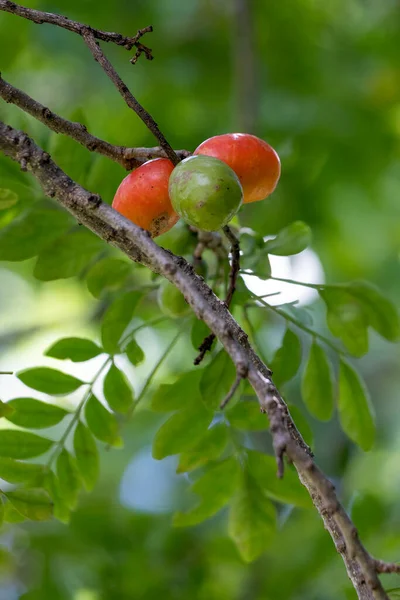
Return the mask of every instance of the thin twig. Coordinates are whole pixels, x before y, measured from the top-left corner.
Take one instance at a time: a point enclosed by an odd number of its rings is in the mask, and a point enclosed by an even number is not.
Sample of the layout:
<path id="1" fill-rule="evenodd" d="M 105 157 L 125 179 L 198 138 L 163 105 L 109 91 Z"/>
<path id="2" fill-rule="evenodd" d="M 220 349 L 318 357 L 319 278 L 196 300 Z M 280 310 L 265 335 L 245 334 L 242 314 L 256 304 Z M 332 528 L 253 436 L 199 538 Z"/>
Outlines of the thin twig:
<path id="1" fill-rule="evenodd" d="M 136 64 L 142 53 L 144 53 L 146 57 L 146 59 L 151 60 L 153 60 L 152 50 L 146 46 L 139 42 L 136 42 L 135 45 L 137 49 L 137 50 L 135 54 L 130 60 L 131 64 Z"/>
<path id="2" fill-rule="evenodd" d="M 230 250 L 232 258 L 229 275 L 229 284 L 225 300 L 225 304 L 229 309 L 236 287 L 237 278 L 240 270 L 240 246 L 239 241 L 229 226 L 224 226 L 223 231 L 230 243 Z M 215 334 L 209 334 L 199 346 L 199 353 L 194 361 L 194 365 L 199 365 L 202 361 L 206 353 L 211 350 L 215 338 Z"/>
<path id="3" fill-rule="evenodd" d="M 208 351 L 210 351 L 214 342 L 216 337 L 215 334 L 212 333 L 207 336 L 204 339 L 198 348 L 199 352 L 199 353 L 194 360 L 193 363 L 196 366 L 200 364 L 204 358 L 204 357 Z"/>
<path id="4" fill-rule="evenodd" d="M 244 377 L 240 375 L 236 375 L 236 377 L 228 393 L 223 400 L 220 405 L 220 409 L 223 410 L 227 405 L 234 395 L 238 388 L 243 378 Z"/>
<path id="5" fill-rule="evenodd" d="M 15 373 L 12 371 L 0 371 L 0 375 L 12 375 Z"/>
<path id="6" fill-rule="evenodd" d="M 155 325 L 162 322 L 169 320 L 169 317 L 165 316 L 160 316 L 162 317 L 157 317 L 141 324 L 128 333 L 126 337 L 121 340 L 120 345 L 124 352 L 126 351 L 127 343 L 129 343 L 139 331 L 145 328 L 153 327 Z"/>
<path id="7" fill-rule="evenodd" d="M 179 331 L 174 337 L 148 376 L 142 389 L 134 404 L 128 414 L 130 416 L 144 397 L 156 374 L 172 350 L 175 346 L 179 339 L 182 334 L 182 331 Z"/>
<path id="8" fill-rule="evenodd" d="M 4 80 L 0 77 L 0 97 L 8 103 L 14 104 L 41 122 L 54 132 L 66 135 L 74 139 L 88 149 L 89 151 L 99 153 L 120 164 L 127 170 L 131 170 L 139 166 L 150 159 L 160 157 L 165 157 L 166 153 L 161 147 L 147 148 L 135 148 L 113 145 L 91 134 L 83 124 L 70 121 L 58 115 L 20 90 Z M 185 150 L 174 151 L 181 160 L 190 155 L 190 152 Z"/>
<path id="9" fill-rule="evenodd" d="M 375 568 L 377 573 L 395 573 L 400 574 L 400 563 L 393 563 L 382 561 L 383 560 L 374 559 Z"/>
<path id="10" fill-rule="evenodd" d="M 326 337 L 323 335 L 306 326 L 294 317 L 285 312 L 280 310 L 279 308 L 264 301 L 261 296 L 257 296 L 252 293 L 252 297 L 259 302 L 266 308 L 270 310 L 286 320 L 287 321 L 293 323 L 297 327 L 307 333 L 313 337 L 318 339 L 337 353 L 337 354 L 346 356 L 349 354 L 338 347 Z M 262 308 L 256 304 L 248 304 L 246 308 Z"/>

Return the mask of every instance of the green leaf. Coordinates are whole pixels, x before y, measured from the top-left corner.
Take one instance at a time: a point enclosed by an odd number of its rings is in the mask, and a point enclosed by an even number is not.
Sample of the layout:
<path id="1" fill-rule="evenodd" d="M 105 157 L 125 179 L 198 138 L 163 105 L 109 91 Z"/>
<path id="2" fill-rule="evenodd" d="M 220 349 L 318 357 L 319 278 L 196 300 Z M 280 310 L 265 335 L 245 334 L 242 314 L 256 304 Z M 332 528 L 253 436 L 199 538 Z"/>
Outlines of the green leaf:
<path id="1" fill-rule="evenodd" d="M 6 417 L 6 418 L 10 416 L 14 411 L 14 410 L 10 404 L 8 403 L 10 402 L 5 403 L 1 401 L 0 402 L 0 418 Z"/>
<path id="2" fill-rule="evenodd" d="M 294 318 L 305 326 L 309 327 L 313 325 L 313 318 L 309 311 L 306 307 L 301 307 L 297 305 L 287 305 L 283 308 L 285 308 L 285 313 L 290 313 Z"/>
<path id="3" fill-rule="evenodd" d="M 369 325 L 378 332 L 381 336 L 390 341 L 395 341 L 399 339 L 400 335 L 400 325 L 399 314 L 396 308 L 391 301 L 386 298 L 376 287 L 369 283 L 361 281 L 354 281 L 347 288 L 350 293 L 359 301 L 368 319 Z"/>
<path id="4" fill-rule="evenodd" d="M 18 201 L 18 195 L 10 189 L 0 188 L 0 210 L 4 210 L 10 208 L 15 205 Z"/>
<path id="5" fill-rule="evenodd" d="M 27 489 L 25 488 L 21 488 L 13 491 L 10 491 L 5 494 L 7 498 L 16 510 L 22 515 L 28 519 L 32 520 L 41 521 L 50 519 L 53 515 L 53 504 L 48 494 L 44 489 L 38 488 Z"/>
<path id="6" fill-rule="evenodd" d="M 99 473 L 99 460 L 98 451 L 95 440 L 87 427 L 82 422 L 78 422 L 74 436 L 74 449 L 78 468 L 87 491 L 91 491 L 94 487 L 97 481 Z"/>
<path id="7" fill-rule="evenodd" d="M 241 251 L 243 255 L 241 258 L 241 268 L 243 269 L 250 270 L 261 279 L 265 280 L 269 278 L 271 274 L 271 267 L 267 251 L 265 251 L 265 244 L 262 236 L 255 233 L 256 232 L 247 233 L 247 227 L 245 233 L 240 235 L 240 241 Z"/>
<path id="8" fill-rule="evenodd" d="M 36 457 L 41 455 L 48 451 L 54 443 L 53 441 L 36 435 L 30 432 L 15 430 L 2 429 L 0 432 L 0 456 L 18 459 L 23 459 Z"/>
<path id="9" fill-rule="evenodd" d="M 200 389 L 204 403 L 212 410 L 218 409 L 220 404 L 229 391 L 235 378 L 236 372 L 235 368 L 231 359 L 225 350 L 221 350 L 212 360 L 212 362 L 204 369 L 200 383 Z"/>
<path id="10" fill-rule="evenodd" d="M 0 478 L 10 483 L 16 484 L 30 481 L 42 474 L 44 469 L 43 465 L 22 462 L 6 457 L 0 457 Z M 3 429 L 0 433 L 0 440 L 1 438 Z"/>
<path id="11" fill-rule="evenodd" d="M 34 271 L 34 276 L 41 281 L 49 281 L 72 277 L 78 275 L 86 267 L 88 263 L 94 256 L 100 252 L 103 247 L 104 242 L 87 229 L 83 228 L 79 228 L 65 234 L 60 237 L 43 251 L 39 255 Z"/>
<path id="12" fill-rule="evenodd" d="M 203 403 L 199 402 L 198 404 L 193 404 L 173 414 L 160 428 L 155 435 L 152 454 L 154 458 L 159 460 L 167 456 L 176 454 L 192 447 L 204 436 L 213 418 L 213 413 L 205 407 Z"/>
<path id="13" fill-rule="evenodd" d="M 364 355 L 368 350 L 368 320 L 366 315 L 356 298 L 343 288 L 336 287 L 320 289 L 319 294 L 325 303 L 327 308 L 327 323 L 333 335 L 341 339 L 343 343 L 351 354 L 358 357 Z"/>
<path id="14" fill-rule="evenodd" d="M 85 406 L 85 414 L 86 422 L 90 430 L 96 438 L 103 442 L 116 447 L 123 447 L 123 442 L 119 434 L 119 425 L 114 415 L 107 410 L 92 393 Z"/>
<path id="15" fill-rule="evenodd" d="M 103 292 L 116 290 L 121 288 L 133 270 L 132 263 L 120 259 L 107 257 L 109 258 L 104 258 L 95 263 L 86 276 L 87 287 L 91 294 L 96 298 L 100 298 Z"/>
<path id="16" fill-rule="evenodd" d="M 23 522 L 27 520 L 21 513 L 17 511 L 13 505 L 8 501 L 4 506 L 4 522 L 14 524 Z"/>
<path id="17" fill-rule="evenodd" d="M 241 400 L 234 406 L 227 411 L 226 416 L 231 426 L 240 430 L 251 431 L 261 431 L 269 428 L 269 422 L 267 416 L 260 411 L 260 406 L 258 402 L 254 397 L 250 400 Z"/>
<path id="18" fill-rule="evenodd" d="M 201 498 L 200 503 L 192 509 L 185 513 L 179 512 L 174 515 L 174 526 L 191 526 L 199 523 L 207 519 L 215 514 L 227 504 L 235 492 L 239 483 L 240 468 L 237 461 L 234 457 L 230 457 L 225 460 L 212 466 L 205 474 L 192 485 L 192 491 Z"/>
<path id="19" fill-rule="evenodd" d="M 267 241 L 265 244 L 264 249 L 267 253 L 282 256 L 287 256 L 296 254 L 301 252 L 310 245 L 312 237 L 310 226 L 301 221 L 296 221 L 281 230 L 275 238 Z"/>
<path id="20" fill-rule="evenodd" d="M 123 334 L 134 316 L 136 306 L 141 296 L 141 292 L 129 292 L 120 296 L 110 305 L 103 318 L 101 333 L 102 343 L 106 352 L 113 354 L 120 352 L 119 342 Z"/>
<path id="21" fill-rule="evenodd" d="M 323 421 L 329 420 L 332 416 L 334 405 L 333 375 L 331 366 L 326 354 L 319 344 L 314 340 L 311 346 L 308 361 L 303 375 L 301 387 L 302 395 L 305 404 L 309 412 L 315 417 Z"/>
<path id="22" fill-rule="evenodd" d="M 247 234 L 248 230 L 246 227 L 245 233 L 240 233 L 240 247 L 242 254 L 240 261 L 240 265 L 242 269 L 250 270 L 261 279 L 268 279 L 271 274 L 271 263 L 270 265 L 268 254 L 265 250 L 265 244 L 262 236 L 257 234 L 253 231 Z"/>
<path id="23" fill-rule="evenodd" d="M 197 404 L 202 402 L 202 398 L 200 393 L 199 386 L 200 380 L 202 376 L 202 370 L 194 370 L 182 374 L 177 381 L 171 384 L 160 384 L 158 388 L 155 392 L 151 400 L 151 409 L 156 412 L 168 412 L 175 411 L 193 404 Z"/>
<path id="24" fill-rule="evenodd" d="M 180 454 L 179 463 L 177 469 L 177 473 L 181 473 L 188 472 L 219 458 L 224 451 L 228 441 L 228 435 L 226 423 L 220 423 L 208 429 L 203 437 L 189 450 Z"/>
<path id="25" fill-rule="evenodd" d="M 126 356 L 133 366 L 137 366 L 141 364 L 145 359 L 145 355 L 142 349 L 138 344 L 134 338 L 129 343 L 125 349 Z"/>
<path id="26" fill-rule="evenodd" d="M 285 333 L 281 347 L 277 351 L 270 365 L 270 367 L 273 373 L 273 378 L 276 385 L 279 386 L 293 378 L 296 374 L 300 366 L 302 357 L 301 344 L 299 338 L 292 330 L 288 328 Z"/>
<path id="27" fill-rule="evenodd" d="M 52 395 L 66 395 L 78 389 L 84 382 L 70 375 L 54 369 L 45 367 L 37 367 L 18 372 L 17 377 L 27 386 L 38 391 Z"/>
<path id="28" fill-rule="evenodd" d="M 9 401 L 9 405 L 13 409 L 13 413 L 6 419 L 16 425 L 29 429 L 40 429 L 54 426 L 60 422 L 69 414 L 66 410 L 33 398 L 25 397 L 21 397 Z"/>
<path id="29" fill-rule="evenodd" d="M 238 548 L 241 556 L 245 562 L 250 562 L 257 558 L 271 543 L 275 535 L 277 523 L 276 510 L 271 501 L 267 498 L 265 493 L 259 486 L 253 478 L 246 474 L 243 478 L 243 483 L 241 488 L 234 498 L 230 511 L 229 517 L 228 530 L 230 536 L 234 541 Z"/>
<path id="30" fill-rule="evenodd" d="M 200 345 L 203 341 L 211 332 L 207 325 L 202 321 L 196 318 L 193 321 L 191 332 L 191 342 L 195 350 L 198 350 Z"/>
<path id="31" fill-rule="evenodd" d="M 306 490 L 301 484 L 295 471 L 286 466 L 284 476 L 281 480 L 277 476 L 277 466 L 275 457 L 264 454 L 255 451 L 247 450 L 247 468 L 252 476 L 270 498 L 279 502 L 292 504 L 296 506 L 308 508 L 312 506 L 310 498 Z"/>
<path id="32" fill-rule="evenodd" d="M 104 379 L 104 384 L 103 389 L 105 398 L 108 404 L 113 411 L 123 413 L 127 413 L 132 408 L 134 401 L 134 396 L 132 388 L 128 384 L 124 373 L 119 370 L 113 363 Z"/>
<path id="33" fill-rule="evenodd" d="M 57 476 L 58 476 L 60 492 L 63 499 L 70 509 L 74 509 L 77 503 L 78 495 L 81 488 L 81 477 L 74 457 L 64 448 L 63 448 L 57 459 Z"/>
<path id="34" fill-rule="evenodd" d="M 64 523 L 68 523 L 70 518 L 70 510 L 67 505 L 66 501 L 61 492 L 60 483 L 53 471 L 50 470 L 45 473 L 43 480 L 43 486 L 46 490 L 50 496 L 53 502 L 53 511 L 54 517 Z"/>
<path id="35" fill-rule="evenodd" d="M 339 373 L 339 389 L 338 408 L 341 425 L 348 437 L 356 443 L 365 451 L 369 450 L 373 445 L 375 437 L 375 428 L 374 415 L 368 392 L 363 382 L 358 374 L 349 363 L 341 359 Z"/>
<path id="36" fill-rule="evenodd" d="M 4 513 L 5 513 L 3 500 L 0 494 L 0 529 L 3 524 L 4 520 Z"/>
<path id="37" fill-rule="evenodd" d="M 68 338 L 64 338 L 54 343 L 45 353 L 45 355 L 54 358 L 63 360 L 68 359 L 74 362 L 85 362 L 97 356 L 104 351 L 92 341 L 88 339 L 73 337 Z"/>
<path id="38" fill-rule="evenodd" d="M 269 257 L 267 252 L 260 251 L 259 258 L 251 269 L 252 273 L 264 281 L 270 278 L 271 274 L 271 266 Z"/>
<path id="39" fill-rule="evenodd" d="M 37 255 L 63 233 L 69 227 L 69 220 L 68 215 L 64 212 L 54 208 L 45 208 L 41 203 L 39 207 L 33 207 L 14 219 L 10 224 L 0 230 L 0 261 L 22 261 Z"/>

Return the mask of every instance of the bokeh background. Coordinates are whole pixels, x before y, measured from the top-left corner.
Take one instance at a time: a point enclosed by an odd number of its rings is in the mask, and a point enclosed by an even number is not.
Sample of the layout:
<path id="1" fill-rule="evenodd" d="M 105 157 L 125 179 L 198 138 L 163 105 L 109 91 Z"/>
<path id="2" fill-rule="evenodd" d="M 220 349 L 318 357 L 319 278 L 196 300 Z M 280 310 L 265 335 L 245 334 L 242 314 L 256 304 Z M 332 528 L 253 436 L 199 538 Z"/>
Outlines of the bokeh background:
<path id="1" fill-rule="evenodd" d="M 208 136 L 231 131 L 250 131 L 272 143 L 282 158 L 282 179 L 271 199 L 242 209 L 241 222 L 264 236 L 299 218 L 313 227 L 313 247 L 291 260 L 282 258 L 273 263 L 273 274 L 305 281 L 339 282 L 360 278 L 374 281 L 398 306 L 400 297 L 400 8 L 397 0 L 293 0 L 266 2 L 246 0 L 112 0 L 56 0 L 52 2 L 27 0 L 26 6 L 64 14 L 98 28 L 133 35 L 137 29 L 152 23 L 155 31 L 143 40 L 153 49 L 155 60 L 131 66 L 125 49 L 104 45 L 107 54 L 134 94 L 156 120 L 174 148 L 193 149 Z M 175 458 L 157 462 L 151 458 L 151 441 L 161 417 L 144 409 L 124 429 L 125 449 L 102 452 L 101 479 L 93 493 L 83 496 L 69 526 L 57 522 L 4 528 L 0 541 L 0 600 L 149 600 L 153 598 L 211 600 L 327 600 L 354 597 L 341 562 L 316 513 L 287 507 L 280 512 L 278 532 L 268 551 L 253 564 L 245 565 L 226 532 L 226 512 L 192 529 L 173 529 L 170 514 L 180 506 L 191 477 L 175 474 Z M 400 486 L 399 347 L 372 335 L 369 354 L 357 362 L 370 391 L 379 427 L 374 450 L 365 455 L 344 436 L 335 420 L 322 424 L 307 416 L 318 462 L 335 482 L 371 553 L 394 560 L 400 560 Z M 3 77 L 61 115 L 86 122 L 91 133 L 117 144 L 151 147 L 155 143 L 143 124 L 124 104 L 79 37 L 58 28 L 26 22 L 12 15 L 0 13 L 0 67 Z M 0 370 L 15 370 L 36 364 L 55 366 L 54 360 L 40 356 L 52 341 L 65 334 L 98 337 L 97 317 L 103 307 L 88 293 L 84 276 L 41 283 L 32 277 L 34 260 L 17 263 L 0 262 Z M 72 177 L 110 202 L 124 172 L 122 168 L 46 131 L 44 127 L 1 101 L 0 118 L 31 133 Z M 138 392 L 175 328 L 167 323 L 158 332 L 139 336 L 148 359 L 132 373 L 132 384 Z M 13 187 L 24 205 L 40 193 L 27 175 L 20 176 L 8 160 L 0 162 L 0 187 Z M 159 380 L 170 381 L 188 355 L 188 344 L 183 340 L 159 374 Z M 279 330 L 259 317 L 259 342 L 267 359 L 272 356 Z M 323 311 L 312 294 L 288 286 L 275 288 L 288 298 L 311 304 L 317 320 Z M 3 400 L 26 393 L 24 386 L 12 377 L 0 377 L 0 395 Z M 288 387 L 286 394 L 305 416 L 300 397 L 298 376 Z M 91 363 L 68 371 L 88 378 L 98 365 Z M 396 588 L 396 578 L 386 577 L 385 586 Z"/>

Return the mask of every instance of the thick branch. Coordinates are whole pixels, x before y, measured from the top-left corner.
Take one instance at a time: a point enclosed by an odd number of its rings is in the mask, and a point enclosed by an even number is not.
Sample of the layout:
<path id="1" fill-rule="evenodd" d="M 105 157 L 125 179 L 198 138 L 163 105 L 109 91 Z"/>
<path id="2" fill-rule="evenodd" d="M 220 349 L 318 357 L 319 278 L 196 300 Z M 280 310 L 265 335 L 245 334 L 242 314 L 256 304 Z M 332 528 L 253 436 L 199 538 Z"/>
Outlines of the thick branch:
<path id="1" fill-rule="evenodd" d="M 128 47 L 131 42 L 131 48 L 143 34 L 143 32 L 150 31 L 150 29 L 140 30 L 134 38 L 125 38 L 119 34 L 104 32 L 74 21 L 59 15 L 39 11 L 27 8 L 14 3 L 9 0 L 0 0 L 0 9 L 33 21 L 36 23 L 48 23 L 62 27 L 80 35 L 88 46 L 94 58 L 102 67 L 105 72 L 114 84 L 127 104 L 139 117 L 153 134 L 159 142 L 167 157 L 176 165 L 180 160 L 152 117 L 136 99 L 122 80 L 117 73 L 98 45 L 96 39 L 113 42 Z"/>
<path id="2" fill-rule="evenodd" d="M 309 492 L 310 496 L 346 565 L 347 572 L 361 600 L 389 600 L 377 576 L 378 562 L 370 556 L 360 541 L 356 529 L 336 496 L 334 487 L 313 461 L 311 453 L 298 432 L 285 404 L 270 377 L 270 372 L 250 346 L 247 336 L 233 318 L 224 302 L 220 301 L 187 261 L 159 247 L 146 232 L 127 220 L 103 202 L 99 196 L 90 193 L 73 181 L 25 134 L 0 123 L 0 150 L 34 174 L 48 196 L 54 197 L 83 224 L 107 242 L 117 247 L 133 260 L 141 263 L 170 280 L 183 294 L 197 316 L 205 322 L 220 340 L 234 363 L 239 374 L 245 372 L 259 399 L 261 409 L 269 415 L 273 443 L 278 463 L 278 472 L 282 475 L 284 454 L 295 465 L 300 479 Z"/>
<path id="3" fill-rule="evenodd" d="M 84 146 L 90 151 L 99 153 L 120 164 L 127 170 L 131 170 L 139 166 L 150 159 L 158 157 L 165 157 L 166 153 L 161 147 L 147 148 L 135 148 L 113 145 L 91 134 L 83 124 L 66 120 L 32 98 L 24 92 L 2 79 L 0 74 L 0 96 L 5 102 L 14 104 L 44 124 L 54 132 L 63 134 L 72 138 Z M 174 151 L 181 160 L 190 155 L 190 152 L 185 150 Z"/>

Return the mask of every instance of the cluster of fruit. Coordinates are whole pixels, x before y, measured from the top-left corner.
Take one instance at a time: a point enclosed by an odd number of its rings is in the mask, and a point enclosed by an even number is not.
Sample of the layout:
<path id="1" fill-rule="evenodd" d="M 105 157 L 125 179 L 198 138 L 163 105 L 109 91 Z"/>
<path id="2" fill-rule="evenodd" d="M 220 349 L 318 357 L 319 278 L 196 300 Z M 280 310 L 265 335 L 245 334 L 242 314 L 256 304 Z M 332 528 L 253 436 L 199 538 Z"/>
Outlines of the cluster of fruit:
<path id="1" fill-rule="evenodd" d="M 189 224 L 205 231 L 215 231 L 226 225 L 238 211 L 243 202 L 248 203 L 264 199 L 274 191 L 280 176 L 280 163 L 279 156 L 271 146 L 259 138 L 249 134 L 236 133 L 216 136 L 205 141 L 194 151 L 193 155 L 185 159 L 175 167 L 170 160 L 162 158 L 150 160 L 128 175 L 119 186 L 112 205 L 115 209 L 137 225 L 149 231 L 153 237 L 160 235 L 173 227 L 180 217 Z"/>

